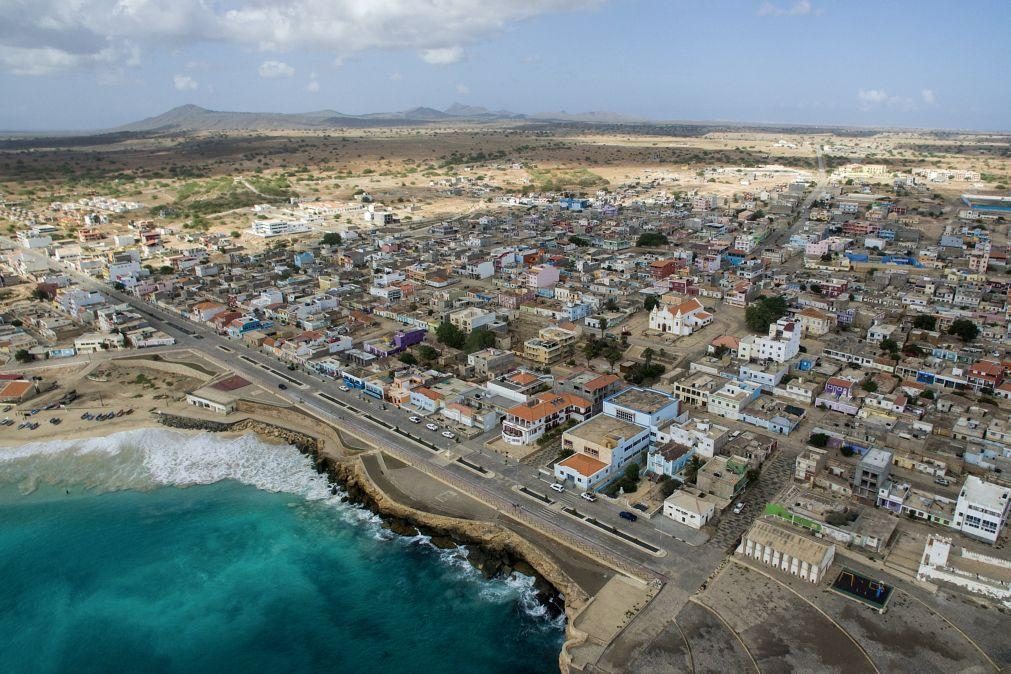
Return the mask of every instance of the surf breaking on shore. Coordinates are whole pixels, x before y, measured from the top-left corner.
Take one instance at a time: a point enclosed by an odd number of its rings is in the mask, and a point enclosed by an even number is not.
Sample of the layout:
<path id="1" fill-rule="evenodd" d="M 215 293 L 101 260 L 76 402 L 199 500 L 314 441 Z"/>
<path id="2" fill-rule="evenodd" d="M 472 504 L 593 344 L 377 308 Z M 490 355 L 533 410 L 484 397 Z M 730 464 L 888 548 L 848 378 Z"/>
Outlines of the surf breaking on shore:
<path id="1" fill-rule="evenodd" d="M 292 445 L 269 442 L 250 432 L 233 436 L 208 432 L 184 432 L 161 428 L 139 428 L 101 437 L 39 441 L 11 447 L 0 447 L 0 484 L 15 485 L 22 494 L 30 494 L 44 485 L 86 490 L 98 493 L 126 490 L 144 491 L 164 487 L 188 487 L 232 480 L 263 491 L 290 494 L 310 501 L 327 503 L 347 524 L 367 527 L 375 538 L 405 545 L 417 545 L 432 549 L 440 560 L 473 580 L 484 579 L 467 561 L 468 551 L 465 547 L 440 549 L 431 544 L 429 536 L 402 537 L 384 529 L 382 519 L 365 508 L 345 503 L 344 493 L 316 470 L 311 459 Z M 478 594 L 490 602 L 517 601 L 523 612 L 560 628 L 564 623 L 548 616 L 544 606 L 538 601 L 533 578 L 515 572 L 508 577 L 486 583 Z"/>

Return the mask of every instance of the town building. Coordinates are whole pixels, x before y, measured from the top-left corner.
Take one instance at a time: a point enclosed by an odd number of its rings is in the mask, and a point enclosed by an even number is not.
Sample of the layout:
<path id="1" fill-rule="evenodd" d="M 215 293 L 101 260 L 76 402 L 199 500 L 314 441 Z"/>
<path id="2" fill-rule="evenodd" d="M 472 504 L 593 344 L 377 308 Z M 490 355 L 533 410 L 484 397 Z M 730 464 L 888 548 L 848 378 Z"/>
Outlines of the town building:
<path id="1" fill-rule="evenodd" d="M 554 476 L 560 482 L 571 480 L 582 491 L 593 489 L 621 474 L 628 463 L 637 460 L 650 444 L 649 428 L 605 414 L 599 414 L 564 432 L 562 436 L 562 449 L 574 451 L 572 455 L 555 464 Z"/>
<path id="2" fill-rule="evenodd" d="M 1006 524 L 1011 506 L 1011 488 L 987 482 L 975 476 L 971 475 L 966 478 L 956 503 L 954 526 L 966 534 L 993 544 Z"/>
<path id="3" fill-rule="evenodd" d="M 835 554 L 835 545 L 817 541 L 807 537 L 798 530 L 770 519 L 758 519 L 744 535 L 736 553 L 758 560 L 791 575 L 797 576 L 812 583 L 817 583 L 822 580 L 834 560 Z"/>
<path id="4" fill-rule="evenodd" d="M 699 529 L 704 526 L 714 517 L 716 510 L 715 504 L 711 499 L 707 499 L 703 493 L 693 493 L 687 490 L 677 490 L 664 500 L 663 507 L 663 514 L 670 519 L 695 529 Z"/>

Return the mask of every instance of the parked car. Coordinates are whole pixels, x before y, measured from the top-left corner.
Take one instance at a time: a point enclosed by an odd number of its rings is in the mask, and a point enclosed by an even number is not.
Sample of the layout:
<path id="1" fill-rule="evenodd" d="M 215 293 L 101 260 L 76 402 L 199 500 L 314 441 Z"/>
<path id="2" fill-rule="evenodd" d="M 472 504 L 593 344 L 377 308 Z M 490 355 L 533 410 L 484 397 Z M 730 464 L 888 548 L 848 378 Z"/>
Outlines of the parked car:
<path id="1" fill-rule="evenodd" d="M 588 492 L 584 492 L 580 494 L 581 498 L 589 502 L 595 502 L 598 498 L 593 494 Z"/>
<path id="2" fill-rule="evenodd" d="M 638 518 L 637 514 L 627 511 L 620 511 L 618 516 L 630 522 L 636 522 Z"/>
<path id="3" fill-rule="evenodd" d="M 438 430 L 438 426 L 432 423 L 428 423 L 424 426 L 430 431 L 434 431 L 433 432 Z"/>
<path id="4" fill-rule="evenodd" d="M 558 493 L 563 493 L 565 490 L 563 485 L 559 483 L 551 483 L 550 488 L 554 491 Z"/>
<path id="5" fill-rule="evenodd" d="M 744 510 L 745 506 L 744 502 L 739 502 L 734 506 L 733 511 L 734 514 L 739 514 Z"/>
<path id="6" fill-rule="evenodd" d="M 287 390 L 288 386 L 286 384 L 282 383 L 280 383 L 279 385 L 278 383 L 278 388 L 282 390 Z"/>
<path id="7" fill-rule="evenodd" d="M 934 480 L 935 483 L 941 486 L 948 486 L 950 485 L 950 481 L 944 478 L 938 478 Z"/>
<path id="8" fill-rule="evenodd" d="M 448 439 L 453 439 L 456 437 L 455 434 L 449 431 L 444 431 L 440 434 L 444 437 Z"/>
<path id="9" fill-rule="evenodd" d="M 350 388 L 349 387 L 345 385 L 341 385 L 339 388 L 340 391 L 345 392 L 349 392 L 350 390 Z"/>
<path id="10" fill-rule="evenodd" d="M 410 416 L 409 418 L 409 422 L 417 424 L 421 422 L 420 418 L 416 416 Z"/>

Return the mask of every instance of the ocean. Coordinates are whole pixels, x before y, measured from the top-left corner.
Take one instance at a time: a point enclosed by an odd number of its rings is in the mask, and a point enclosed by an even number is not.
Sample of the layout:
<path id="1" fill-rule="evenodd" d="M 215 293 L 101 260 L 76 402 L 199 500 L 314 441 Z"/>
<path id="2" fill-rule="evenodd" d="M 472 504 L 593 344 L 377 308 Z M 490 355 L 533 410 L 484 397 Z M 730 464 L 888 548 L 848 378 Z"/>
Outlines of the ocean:
<path id="1" fill-rule="evenodd" d="M 564 629 L 563 618 L 550 619 L 535 600 L 532 579 L 519 575 L 487 581 L 465 561 L 465 551 L 439 551 L 425 537 L 403 538 L 385 530 L 370 512 L 342 503 L 296 448 L 266 442 L 252 435 L 236 437 L 152 429 L 122 432 L 107 438 L 33 443 L 0 450 L 0 665 L 4 672 L 265 672 L 555 672 Z"/>

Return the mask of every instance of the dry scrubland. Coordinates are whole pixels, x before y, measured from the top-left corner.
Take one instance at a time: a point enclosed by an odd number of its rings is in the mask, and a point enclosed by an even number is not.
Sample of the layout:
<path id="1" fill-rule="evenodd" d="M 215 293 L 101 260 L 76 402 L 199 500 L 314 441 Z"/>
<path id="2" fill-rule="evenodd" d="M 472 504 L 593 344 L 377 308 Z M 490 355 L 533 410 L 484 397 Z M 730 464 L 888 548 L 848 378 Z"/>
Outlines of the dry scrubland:
<path id="1" fill-rule="evenodd" d="M 564 190 L 590 194 L 599 189 L 646 182 L 673 193 L 700 190 L 728 196 L 741 190 L 739 175 L 703 176 L 704 168 L 780 165 L 813 175 L 816 165 L 814 146 L 828 147 L 825 156 L 828 169 L 849 162 L 883 163 L 897 170 L 915 167 L 970 168 L 984 174 L 984 189 L 997 189 L 1009 183 L 1011 155 L 1007 136 L 904 132 L 804 133 L 775 130 L 707 131 L 702 127 L 614 126 L 497 123 L 459 127 L 440 125 L 319 131 L 122 134 L 56 139 L 12 139 L 0 142 L 0 196 L 42 210 L 52 201 L 70 201 L 85 196 L 109 196 L 145 203 L 145 210 L 111 216 L 114 224 L 138 218 L 151 218 L 186 231 L 240 232 L 249 226 L 249 206 L 263 202 L 284 203 L 290 196 L 345 201 L 365 189 L 409 225 L 493 209 L 502 195 Z M 938 184 L 934 192 L 947 199 L 958 195 L 966 184 Z M 748 189 L 770 188 L 778 180 L 758 178 Z M 359 219 L 338 218 L 339 224 L 359 226 Z"/>

